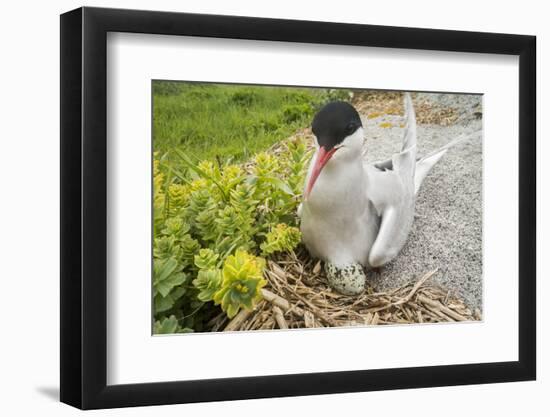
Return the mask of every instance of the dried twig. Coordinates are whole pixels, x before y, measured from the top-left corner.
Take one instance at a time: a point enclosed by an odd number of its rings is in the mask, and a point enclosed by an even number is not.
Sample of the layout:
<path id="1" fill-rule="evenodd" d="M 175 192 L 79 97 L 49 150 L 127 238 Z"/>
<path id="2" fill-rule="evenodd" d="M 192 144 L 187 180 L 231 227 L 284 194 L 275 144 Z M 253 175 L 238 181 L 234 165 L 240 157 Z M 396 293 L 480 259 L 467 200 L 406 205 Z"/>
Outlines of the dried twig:
<path id="1" fill-rule="evenodd" d="M 457 321 L 467 321 L 467 318 L 459 314 L 437 301 L 428 298 L 422 295 L 419 295 L 418 298 L 419 301 L 429 306 L 436 308 L 440 310 L 445 314 Z"/>
<path id="2" fill-rule="evenodd" d="M 436 273 L 438 269 L 437 268 L 434 270 L 429 272 L 422 277 L 413 287 L 406 297 L 394 303 L 394 305 L 398 305 L 403 304 L 409 301 L 421 286 L 431 277 Z"/>
<path id="3" fill-rule="evenodd" d="M 272 307 L 273 315 L 277 324 L 280 329 L 288 329 L 288 325 L 284 317 L 283 313 L 281 309 L 275 305 Z"/>
<path id="4" fill-rule="evenodd" d="M 228 324 L 224 329 L 224 331 L 234 331 L 239 329 L 239 328 L 247 318 L 251 315 L 252 311 L 246 309 L 242 309 Z"/>
<path id="5" fill-rule="evenodd" d="M 315 325 L 315 321 L 314 316 L 311 312 L 307 311 L 305 311 L 304 318 L 305 327 L 308 328 L 312 328 L 316 327 Z"/>
<path id="6" fill-rule="evenodd" d="M 265 289 L 262 289 L 262 295 L 264 299 L 270 302 L 284 311 L 291 310 L 298 314 L 298 315 L 303 316 L 304 314 L 303 310 L 296 306 L 291 305 L 287 300 Z"/>

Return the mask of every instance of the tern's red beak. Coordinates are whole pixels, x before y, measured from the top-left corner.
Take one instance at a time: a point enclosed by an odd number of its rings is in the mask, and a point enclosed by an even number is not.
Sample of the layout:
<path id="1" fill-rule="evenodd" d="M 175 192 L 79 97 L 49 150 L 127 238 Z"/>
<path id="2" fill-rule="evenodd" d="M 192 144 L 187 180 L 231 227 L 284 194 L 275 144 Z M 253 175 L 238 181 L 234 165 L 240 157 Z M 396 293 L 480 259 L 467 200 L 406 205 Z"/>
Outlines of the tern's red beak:
<path id="1" fill-rule="evenodd" d="M 317 156 L 308 184 L 306 190 L 306 198 L 308 197 L 315 183 L 323 168 L 330 159 L 335 152 L 336 152 L 337 148 L 332 148 L 327 151 L 324 147 L 320 147 Z"/>

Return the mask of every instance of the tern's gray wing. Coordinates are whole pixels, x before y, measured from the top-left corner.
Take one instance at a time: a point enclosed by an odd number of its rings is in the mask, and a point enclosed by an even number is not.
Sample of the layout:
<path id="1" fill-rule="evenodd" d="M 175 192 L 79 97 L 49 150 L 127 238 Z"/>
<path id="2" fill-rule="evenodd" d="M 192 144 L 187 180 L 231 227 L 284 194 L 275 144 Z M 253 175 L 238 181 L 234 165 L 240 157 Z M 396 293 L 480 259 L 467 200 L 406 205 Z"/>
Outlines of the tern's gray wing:
<path id="1" fill-rule="evenodd" d="M 407 239 L 413 221 L 415 200 L 414 189 L 414 177 L 409 177 L 407 181 L 400 175 L 399 170 L 381 171 L 371 165 L 367 170 L 368 184 L 368 196 L 380 218 L 380 226 L 375 240 L 369 252 L 368 261 L 371 266 L 376 267 L 383 265 L 391 261 L 400 251 Z"/>
<path id="2" fill-rule="evenodd" d="M 449 149 L 445 148 L 440 150 L 421 159 L 419 158 L 416 163 L 415 168 L 414 180 L 415 184 L 415 194 L 417 194 L 422 183 L 427 175 L 430 171 L 447 151 Z M 393 158 L 383 161 L 375 162 L 372 166 L 377 169 L 381 171 L 392 171 L 394 166 Z"/>
<path id="3" fill-rule="evenodd" d="M 415 114 L 411 98 L 409 93 L 406 93 L 404 99 L 406 123 L 400 152 L 395 154 L 389 160 L 375 162 L 373 166 L 382 171 L 386 171 L 391 170 L 398 171 L 400 176 L 405 177 L 410 177 L 414 176 L 416 160 L 416 143 L 417 139 Z"/>
<path id="4" fill-rule="evenodd" d="M 367 195 L 372 202 L 380 218 L 380 226 L 378 234 L 370 251 L 368 261 L 371 266 L 380 266 L 392 260 L 399 252 L 405 243 L 411 227 L 414 216 L 415 190 L 416 148 L 416 123 L 413 105 L 409 94 L 407 92 L 405 99 L 406 126 L 403 138 L 401 151 L 391 157 L 391 163 L 385 162 L 366 166 L 368 182 Z"/>

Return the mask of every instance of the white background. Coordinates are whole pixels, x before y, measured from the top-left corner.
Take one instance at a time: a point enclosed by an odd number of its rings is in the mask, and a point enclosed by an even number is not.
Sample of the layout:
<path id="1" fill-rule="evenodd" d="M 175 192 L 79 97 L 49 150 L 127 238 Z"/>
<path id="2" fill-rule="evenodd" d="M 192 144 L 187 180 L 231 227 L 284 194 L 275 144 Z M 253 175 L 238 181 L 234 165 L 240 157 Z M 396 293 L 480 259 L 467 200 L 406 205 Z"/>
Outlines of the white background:
<path id="1" fill-rule="evenodd" d="M 5 5 L 2 11 L 2 64 L 0 68 L 3 85 L 1 98 L 2 144 L 0 168 L 3 195 L 0 220 L 2 236 L 2 301 L 0 305 L 4 336 L 0 348 L 1 394 L 0 410 L 6 415 L 74 415 L 77 411 L 58 403 L 58 292 L 59 252 L 58 248 L 59 172 L 58 168 L 59 92 L 58 14 L 82 4 L 72 1 L 59 1 L 55 5 L 39 1 Z M 549 408 L 546 394 L 550 389 L 550 367 L 548 363 L 550 309 L 542 296 L 550 291 L 548 264 L 539 262 L 539 333 L 539 377 L 537 382 L 337 395 L 104 411 L 93 413 L 101 415 L 175 415 L 188 414 L 237 416 L 312 413 L 329 416 L 337 413 L 431 415 L 543 415 Z M 188 4 L 177 1 L 88 1 L 88 5 L 260 16 L 410 26 L 534 34 L 538 35 L 539 75 L 548 70 L 550 29 L 539 1 L 484 3 L 466 0 L 444 6 L 436 1 L 351 2 L 342 0 L 326 4 L 291 1 L 265 2 L 234 0 L 230 2 L 205 0 Z M 538 79 L 539 155 L 539 260 L 550 250 L 548 236 L 550 224 L 540 213 L 550 210 L 549 194 L 542 189 L 550 174 L 550 168 L 541 166 L 541 161 L 550 157 L 548 144 L 543 144 L 541 138 L 549 135 L 542 116 L 550 96 L 549 84 Z"/>
<path id="2" fill-rule="evenodd" d="M 393 50 L 373 48 L 310 45 L 236 40 L 215 40 L 129 34 L 111 34 L 108 39 L 108 217 L 108 334 L 108 384 L 116 384 L 295 373 L 508 361 L 517 361 L 517 309 L 518 137 L 518 58 L 512 56 Z M 150 334 L 151 288 L 150 260 L 151 240 L 150 170 L 145 169 L 151 158 L 151 112 L 150 79 L 183 79 L 187 80 L 340 86 L 442 91 L 483 92 L 484 120 L 483 143 L 484 206 L 483 323 L 454 325 L 329 329 L 311 331 L 255 332 L 217 335 L 199 334 L 152 338 Z M 216 358 L 221 344 L 224 357 L 240 357 L 245 350 L 247 361 L 218 361 L 205 365 L 203 361 L 175 361 L 182 353 L 195 358 Z M 501 239 L 503 226 L 508 229 L 506 239 Z M 218 62 L 225 62 L 223 73 Z M 509 183 L 508 191 L 501 186 Z"/>

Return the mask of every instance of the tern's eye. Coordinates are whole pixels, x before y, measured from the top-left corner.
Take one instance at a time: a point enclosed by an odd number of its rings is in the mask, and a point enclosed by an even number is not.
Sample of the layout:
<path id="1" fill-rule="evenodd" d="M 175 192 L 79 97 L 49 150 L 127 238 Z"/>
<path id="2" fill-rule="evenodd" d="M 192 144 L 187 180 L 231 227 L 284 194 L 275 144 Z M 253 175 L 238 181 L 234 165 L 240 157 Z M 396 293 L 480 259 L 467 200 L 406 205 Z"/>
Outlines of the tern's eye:
<path id="1" fill-rule="evenodd" d="M 345 131 L 346 136 L 348 136 L 354 133 L 357 128 L 357 126 L 354 122 L 350 123 L 346 126 Z"/>

